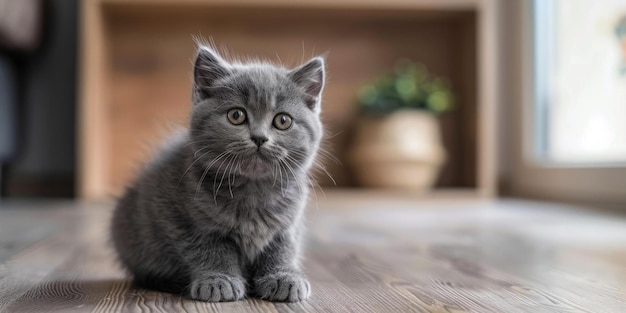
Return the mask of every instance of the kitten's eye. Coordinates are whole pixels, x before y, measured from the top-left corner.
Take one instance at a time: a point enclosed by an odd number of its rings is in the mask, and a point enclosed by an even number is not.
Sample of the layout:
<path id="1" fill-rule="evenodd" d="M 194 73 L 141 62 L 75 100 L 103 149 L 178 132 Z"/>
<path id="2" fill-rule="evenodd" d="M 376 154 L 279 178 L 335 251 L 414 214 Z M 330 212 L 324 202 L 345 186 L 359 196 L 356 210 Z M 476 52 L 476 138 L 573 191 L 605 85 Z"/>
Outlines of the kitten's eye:
<path id="1" fill-rule="evenodd" d="M 273 124 L 276 128 L 281 130 L 285 130 L 291 127 L 292 123 L 292 119 L 289 115 L 282 113 L 276 115 L 274 119 Z"/>
<path id="2" fill-rule="evenodd" d="M 245 112 L 241 109 L 232 109 L 228 111 L 227 115 L 230 122 L 235 125 L 240 125 L 244 123 L 246 119 L 246 117 Z"/>

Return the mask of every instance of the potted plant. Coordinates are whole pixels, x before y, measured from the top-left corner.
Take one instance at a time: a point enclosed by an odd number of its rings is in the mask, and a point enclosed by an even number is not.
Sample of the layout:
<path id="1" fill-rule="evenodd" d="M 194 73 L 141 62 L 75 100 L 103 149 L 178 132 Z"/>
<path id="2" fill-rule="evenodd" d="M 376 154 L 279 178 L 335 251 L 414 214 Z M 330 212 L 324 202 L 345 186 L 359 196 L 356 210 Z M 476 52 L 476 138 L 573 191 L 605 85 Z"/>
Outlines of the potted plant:
<path id="1" fill-rule="evenodd" d="M 446 154 L 442 144 L 438 116 L 453 108 L 454 99 L 447 82 L 443 79 L 431 76 L 423 65 L 404 59 L 398 61 L 392 73 L 364 86 L 359 90 L 358 98 L 361 114 L 358 120 L 354 139 L 348 156 L 353 167 L 358 183 L 366 187 L 400 188 L 420 192 L 428 190 L 432 187 L 446 158 Z"/>

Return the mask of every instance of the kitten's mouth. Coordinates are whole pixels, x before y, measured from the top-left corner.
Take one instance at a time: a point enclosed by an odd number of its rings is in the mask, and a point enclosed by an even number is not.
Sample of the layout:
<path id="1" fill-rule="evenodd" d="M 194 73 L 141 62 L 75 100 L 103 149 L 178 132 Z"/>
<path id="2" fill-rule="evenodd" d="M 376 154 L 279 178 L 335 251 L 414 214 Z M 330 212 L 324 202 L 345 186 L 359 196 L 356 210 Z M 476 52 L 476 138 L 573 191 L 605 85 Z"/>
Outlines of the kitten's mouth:
<path id="1" fill-rule="evenodd" d="M 248 176 L 255 177 L 253 176 L 262 177 L 268 175 L 272 172 L 272 162 L 270 156 L 266 153 L 261 150 L 256 150 L 248 155 L 245 162 L 242 162 L 241 168 L 241 172 L 244 176 Z"/>
<path id="2" fill-rule="evenodd" d="M 257 157 L 266 162 L 271 162 L 271 161 L 268 155 L 265 153 L 259 148 L 253 155 Z"/>

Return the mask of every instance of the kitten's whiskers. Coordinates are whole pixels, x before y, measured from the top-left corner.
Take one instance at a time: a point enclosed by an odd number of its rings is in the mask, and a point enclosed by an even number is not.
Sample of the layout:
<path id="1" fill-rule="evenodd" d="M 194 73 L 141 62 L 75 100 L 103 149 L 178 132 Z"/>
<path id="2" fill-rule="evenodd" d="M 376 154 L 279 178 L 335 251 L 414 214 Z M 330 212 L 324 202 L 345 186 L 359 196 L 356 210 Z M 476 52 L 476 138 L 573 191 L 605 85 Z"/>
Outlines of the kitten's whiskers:
<path id="1" fill-rule="evenodd" d="M 224 157 L 225 156 L 232 151 L 232 149 L 222 153 L 207 165 L 206 168 L 203 173 L 197 186 L 196 191 L 194 198 L 195 199 L 197 199 L 198 194 L 204 179 L 213 164 Z"/>
<path id="2" fill-rule="evenodd" d="M 227 163 L 221 178 L 218 186 L 216 190 L 215 187 L 215 182 L 219 173 L 222 164 L 221 164 L 216 173 L 216 176 L 214 180 L 214 199 L 217 203 L 217 194 L 219 191 L 223 182 L 225 176 L 231 164 L 231 160 L 235 157 L 235 155 L 231 155 L 223 162 L 226 162 Z"/>
<path id="3" fill-rule="evenodd" d="M 199 161 L 206 155 L 212 151 L 207 151 L 207 152 L 201 155 L 201 156 L 197 158 L 196 159 L 194 154 L 194 157 L 195 159 L 184 172 L 180 179 L 179 180 L 177 184 L 177 188 L 179 186 L 182 181 L 182 180 L 184 177 L 189 171 L 193 166 L 193 165 Z"/>
<path id="4" fill-rule="evenodd" d="M 233 170 L 235 167 L 234 165 L 232 169 L 231 167 L 229 174 L 228 175 L 228 180 L 229 190 L 231 198 L 231 200 L 234 196 L 233 197 L 232 187 L 231 178 L 231 174 L 233 174 L 233 183 L 234 181 L 234 177 Z M 239 162 L 240 157 L 237 155 L 235 159 L 235 162 Z M 239 165 L 239 163 L 237 163 L 237 168 Z"/>

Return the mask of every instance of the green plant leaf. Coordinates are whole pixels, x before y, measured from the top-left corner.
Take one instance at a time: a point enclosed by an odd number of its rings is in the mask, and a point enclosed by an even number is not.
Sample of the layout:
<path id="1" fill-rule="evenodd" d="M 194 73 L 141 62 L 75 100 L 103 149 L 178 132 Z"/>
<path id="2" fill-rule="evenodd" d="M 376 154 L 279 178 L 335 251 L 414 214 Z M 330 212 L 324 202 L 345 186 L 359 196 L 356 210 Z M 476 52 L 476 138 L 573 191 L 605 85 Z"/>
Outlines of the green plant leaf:
<path id="1" fill-rule="evenodd" d="M 429 111 L 435 114 L 440 114 L 452 109 L 454 101 L 449 82 L 447 79 L 440 77 L 431 77 L 423 64 L 416 63 L 408 59 L 399 59 L 396 63 L 391 73 L 378 79 L 372 84 L 367 84 L 360 88 L 358 92 L 358 101 L 362 110 L 366 112 L 377 113 L 389 112 L 403 108 L 421 109 Z"/>

